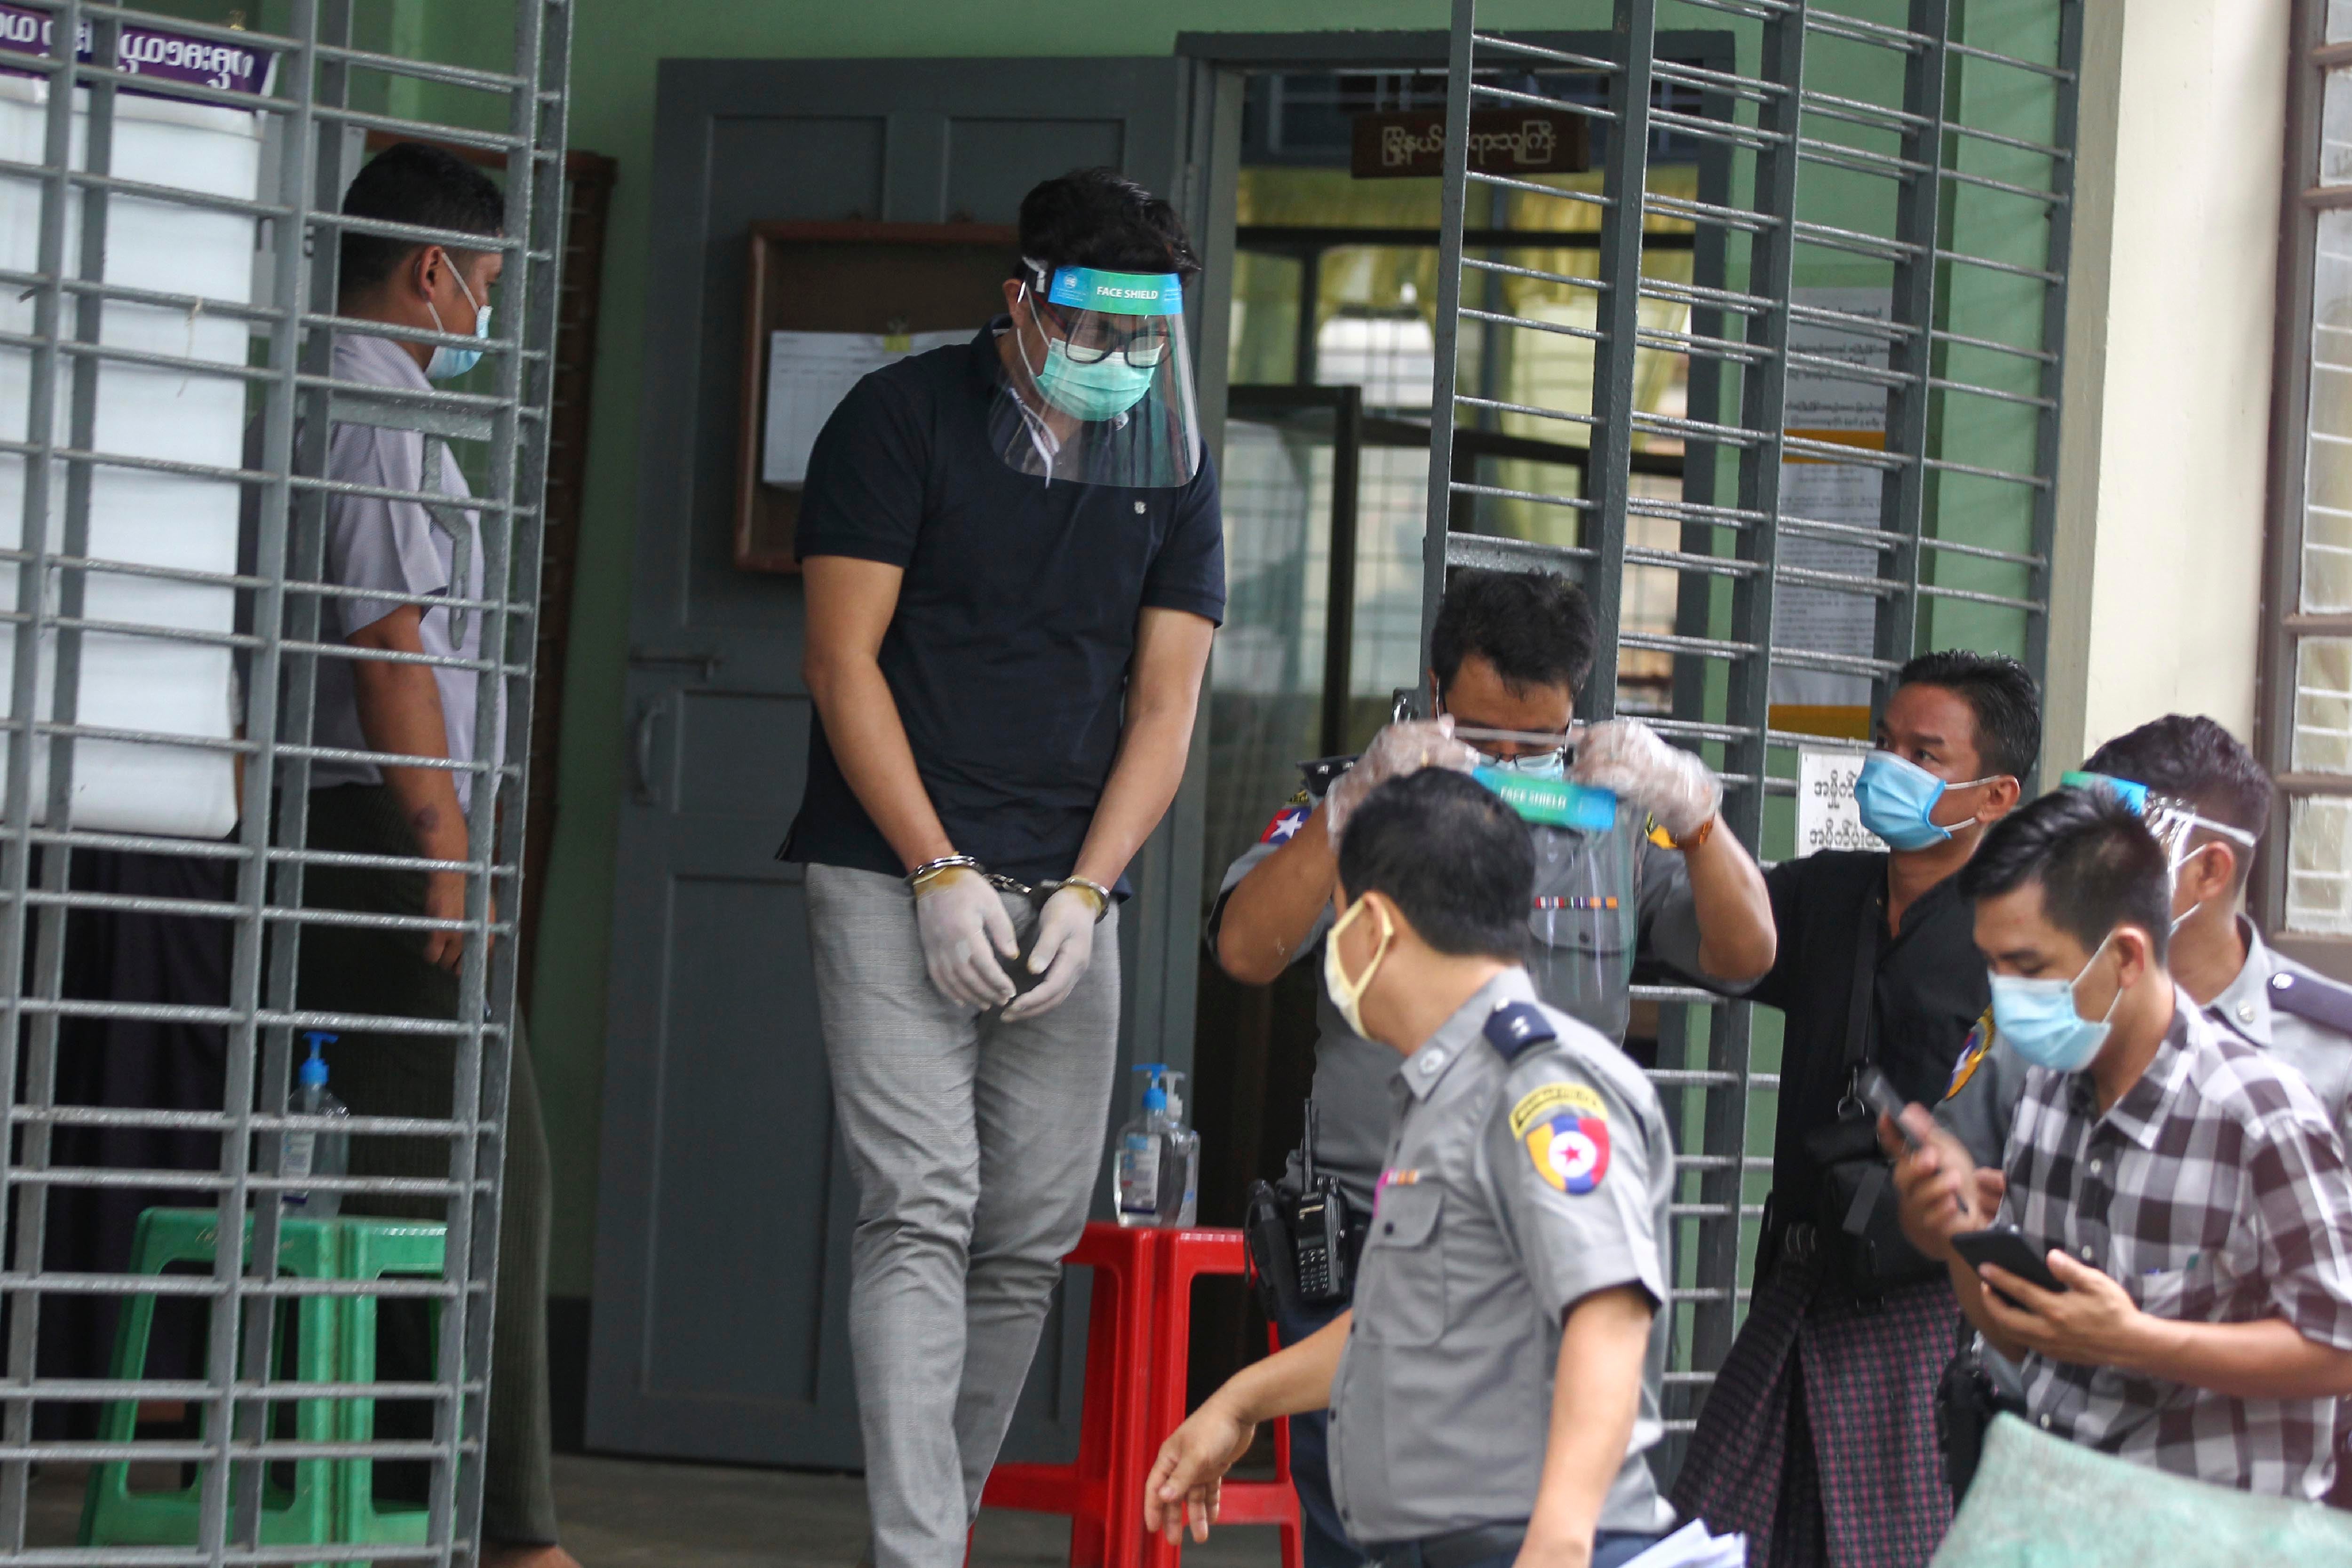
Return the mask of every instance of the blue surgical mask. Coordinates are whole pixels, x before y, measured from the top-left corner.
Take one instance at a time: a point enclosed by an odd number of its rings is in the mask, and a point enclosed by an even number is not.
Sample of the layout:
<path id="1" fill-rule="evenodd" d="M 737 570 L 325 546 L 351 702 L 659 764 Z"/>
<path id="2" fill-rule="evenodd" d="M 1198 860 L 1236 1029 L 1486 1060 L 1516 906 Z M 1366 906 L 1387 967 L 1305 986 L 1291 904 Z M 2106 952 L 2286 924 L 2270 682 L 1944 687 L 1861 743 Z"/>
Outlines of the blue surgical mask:
<path id="1" fill-rule="evenodd" d="M 1863 826 L 1896 851 L 1918 851 L 1951 840 L 1951 830 L 1932 821 L 1932 809 L 1948 789 L 1970 788 L 1993 781 L 2000 774 L 1967 782 L 1949 783 L 1906 758 L 1880 749 L 1867 756 L 1853 789 Z"/>
<path id="2" fill-rule="evenodd" d="M 1076 418 L 1092 422 L 1107 421 L 1126 413 L 1150 392 L 1159 368 L 1133 366 L 1121 353 L 1111 353 L 1097 362 L 1079 363 L 1069 359 L 1066 342 L 1047 335 L 1045 364 L 1034 373 L 1038 391 L 1054 407 Z"/>
<path id="3" fill-rule="evenodd" d="M 435 347 L 425 372 L 430 380 L 445 380 L 461 376 L 475 367 L 484 355 L 481 349 L 456 349 L 444 345 Z M 489 334 L 491 307 L 475 301 L 462 276 L 453 268 L 452 277 L 476 311 L 475 338 L 486 340 Z M 446 331 L 437 309 L 427 300 L 436 326 Z"/>
<path id="4" fill-rule="evenodd" d="M 1990 977 L 1991 1010 L 1998 1035 L 2029 1062 L 2060 1072 L 2078 1072 L 2095 1059 L 2108 1037 L 2112 1015 L 2122 993 L 2120 986 L 2105 1014 L 2097 1021 L 2082 1019 L 2074 1006 L 2074 990 L 2112 939 L 2111 931 L 2072 980 L 2027 978 L 1995 975 Z"/>

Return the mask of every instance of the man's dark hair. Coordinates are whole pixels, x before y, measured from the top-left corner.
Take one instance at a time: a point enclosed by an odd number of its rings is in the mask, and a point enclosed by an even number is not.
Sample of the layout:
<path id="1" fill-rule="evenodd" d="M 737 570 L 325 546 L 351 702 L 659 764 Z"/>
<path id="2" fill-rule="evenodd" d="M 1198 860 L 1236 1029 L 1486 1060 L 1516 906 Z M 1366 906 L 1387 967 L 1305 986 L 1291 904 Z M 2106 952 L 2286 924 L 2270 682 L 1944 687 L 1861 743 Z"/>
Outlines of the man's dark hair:
<path id="1" fill-rule="evenodd" d="M 2259 840 L 2267 828 L 2274 794 L 2269 775 L 2246 747 L 2210 716 L 2167 715 L 2106 742 L 2085 761 L 2084 769 L 2145 785 L 2152 791 L 2189 802 L 2200 815 L 2243 831 Z M 2251 871 L 2252 856 L 2242 845 L 2232 843 L 2239 882 Z"/>
<path id="2" fill-rule="evenodd" d="M 1033 260 L 1049 268 L 1069 266 L 1132 273 L 1173 273 L 1189 279 L 1201 267 L 1173 205 L 1113 169 L 1083 168 L 1041 183 L 1022 199 L 1018 226 L 1021 260 L 1016 260 L 1013 276 L 1035 286 L 1036 280 L 1025 263 Z"/>
<path id="3" fill-rule="evenodd" d="M 1975 718 L 1975 745 L 1980 763 L 1996 774 L 2024 779 L 2033 768 L 2040 753 L 2042 723 L 2039 693 L 2032 675 L 2021 663 L 2007 655 L 1980 653 L 1964 650 L 1943 650 L 1922 654 L 1907 662 L 1897 674 L 1895 687 L 1925 684 L 1951 691 L 1969 705 Z"/>
<path id="4" fill-rule="evenodd" d="M 2049 921 L 2091 950 L 2120 924 L 2136 925 L 2147 934 L 2156 961 L 2165 960 L 2171 914 L 2168 855 L 2139 817 L 2104 785 L 2084 789 L 2060 789 L 2020 808 L 1995 823 L 1957 876 L 1957 891 L 1973 902 L 2002 895 L 2038 881 Z"/>
<path id="5" fill-rule="evenodd" d="M 1441 953 L 1519 961 L 1525 955 L 1535 875 L 1534 844 L 1526 825 L 1500 799 L 1464 774 L 1434 767 L 1388 780 L 1370 791 L 1345 823 L 1339 852 L 1339 879 L 1351 899 L 1377 891 L 1393 902 L 1424 942 Z"/>
<path id="6" fill-rule="evenodd" d="M 343 195 L 342 214 L 489 237 L 502 235 L 505 220 L 504 199 L 499 185 L 479 169 L 445 149 L 416 142 L 401 142 L 386 149 L 361 170 Z M 346 231 L 340 239 L 340 287 L 346 292 L 372 289 L 383 284 L 424 245 L 419 241 Z M 462 265 L 466 256 L 451 249 Z"/>
<path id="7" fill-rule="evenodd" d="M 1575 583 L 1554 574 L 1462 568 L 1452 572 L 1432 632 L 1430 658 L 1441 695 L 1451 686 L 1465 656 L 1475 653 L 1492 664 L 1509 689 L 1565 684 L 1572 693 L 1581 689 L 1593 665 L 1597 638 L 1595 618 L 1586 595 Z"/>

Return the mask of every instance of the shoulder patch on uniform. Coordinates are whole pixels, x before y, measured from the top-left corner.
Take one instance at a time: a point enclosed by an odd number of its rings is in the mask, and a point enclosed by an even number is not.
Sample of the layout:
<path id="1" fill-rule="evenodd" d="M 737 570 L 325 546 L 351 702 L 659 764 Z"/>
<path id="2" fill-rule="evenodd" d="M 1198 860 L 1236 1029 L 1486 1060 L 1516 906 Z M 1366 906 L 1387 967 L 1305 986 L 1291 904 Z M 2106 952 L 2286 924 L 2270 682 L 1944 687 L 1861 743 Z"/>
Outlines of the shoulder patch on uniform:
<path id="1" fill-rule="evenodd" d="M 2345 1034 L 2352 1034 L 2352 988 L 2311 973 L 2280 969 L 2273 972 L 2269 980 L 2269 999 L 2273 1008 Z"/>
<path id="2" fill-rule="evenodd" d="M 1967 1036 L 1951 1074 L 1943 1098 L 1948 1101 L 1956 1096 L 1970 1080 L 1990 1051 L 1994 1035 L 1991 1013 L 1989 1008 Z"/>
<path id="3" fill-rule="evenodd" d="M 1526 1002 L 1514 1002 L 1496 1008 L 1483 1028 L 1486 1040 L 1508 1061 L 1538 1043 L 1556 1039 L 1558 1033 L 1537 1005 Z"/>
<path id="4" fill-rule="evenodd" d="M 1657 821 L 1653 814 L 1645 820 L 1644 834 L 1653 844 L 1663 849 L 1673 850 L 1678 847 L 1675 841 Z"/>
<path id="5" fill-rule="evenodd" d="M 1294 803 L 1286 805 L 1276 812 L 1258 841 L 1262 844 L 1282 845 L 1292 838 L 1311 814 L 1311 809 L 1306 805 Z"/>
<path id="6" fill-rule="evenodd" d="M 1509 1124 L 1514 1139 L 1524 1146 L 1538 1175 L 1555 1189 L 1576 1197 L 1593 1191 L 1605 1177 L 1610 1161 L 1610 1135 L 1605 1103 L 1597 1092 L 1582 1082 L 1551 1082 L 1530 1091 L 1514 1105 Z"/>

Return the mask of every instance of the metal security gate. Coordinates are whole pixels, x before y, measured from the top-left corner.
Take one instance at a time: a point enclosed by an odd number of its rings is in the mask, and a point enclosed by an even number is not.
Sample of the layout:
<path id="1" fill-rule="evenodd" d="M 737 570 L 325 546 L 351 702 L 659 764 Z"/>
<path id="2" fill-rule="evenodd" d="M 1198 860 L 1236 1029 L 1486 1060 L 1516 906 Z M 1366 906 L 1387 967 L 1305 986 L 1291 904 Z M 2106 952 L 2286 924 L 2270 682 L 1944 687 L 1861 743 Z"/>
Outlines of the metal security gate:
<path id="1" fill-rule="evenodd" d="M 1912 0 L 1901 26 L 1815 0 L 1615 0 L 1612 58 L 1583 55 L 1477 30 L 1475 0 L 1454 0 L 1422 618 L 1424 647 L 1449 566 L 1555 570 L 1580 580 L 1596 607 L 1603 653 L 1581 702 L 1588 720 L 1622 711 L 1615 661 L 1636 650 L 1672 658 L 1671 706 L 1651 722 L 1723 772 L 1727 821 L 1760 860 L 1790 854 L 1799 747 L 1861 749 L 1866 719 L 1901 662 L 1929 645 L 2003 649 L 2042 669 L 2082 7 L 2080 0 Z M 1662 1006 L 1657 1083 L 1682 1143 L 1670 1430 L 1685 1434 L 1741 1318 L 1769 1163 L 1777 1020 L 1681 987 L 1643 986 L 1634 994 Z M 1471 191 L 1599 209 L 1597 263 L 1591 276 L 1517 265 L 1464 246 Z M 1584 116 L 1602 173 L 1598 191 L 1472 166 L 1470 112 L 1524 108 Z M 1474 427 L 1589 443 L 1586 463 L 1499 477 L 1465 460 L 1455 432 Z M 1590 401 L 1558 397 L 1559 382 L 1497 374 L 1499 346 L 1541 335 L 1590 345 Z M 1670 132 L 1707 148 L 1696 198 L 1653 189 L 1647 162 L 1655 138 Z M 1709 69 L 1660 53 L 1665 21 L 1727 30 L 1739 68 Z M 1646 572 L 1672 579 L 1673 631 L 1631 627 L 1627 585 Z M 1513 308 L 1497 301 L 1497 282 L 1584 302 L 1580 309 Z M 1680 412 L 1636 395 L 1663 361 L 1688 389 Z M 1640 483 L 1641 458 L 1679 448 L 1679 494 Z M 1662 241 L 1699 257 L 1687 281 L 1643 266 Z"/>
<path id="2" fill-rule="evenodd" d="M 6 1166 L 5 1367 L 0 1385 L 0 1560 L 42 1563 L 471 1562 L 478 1513 L 513 988 L 526 747 L 553 344 L 570 8 L 561 0 L 515 0 L 512 59 L 496 70 L 420 62 L 354 47 L 355 0 L 293 0 L 284 37 L 70 0 L 13 0 L 0 14 L 0 105 L 25 133 L 0 143 L 0 193 L 20 221 L 0 286 L 22 308 L 0 334 L 0 408 L 23 403 L 0 447 L 23 501 L 0 571 L 12 577 L 5 808 L 0 810 L 0 926 L 12 1146 Z M 503 756 L 474 765 L 466 862 L 330 854 L 303 849 L 312 765 L 352 755 L 313 744 L 312 703 L 320 659 L 362 656 L 321 635 L 322 580 L 325 507 L 331 494 L 431 503 L 437 496 L 322 479 L 331 419 L 424 431 L 451 444 L 474 482 L 487 576 L 432 602 L 482 618 L 481 660 L 373 654 L 469 670 L 478 685 L 476 756 L 491 756 L 499 695 L 508 714 Z M 390 392 L 331 381 L 338 240 L 346 230 L 508 254 L 485 365 L 459 391 Z M 456 1037 L 454 1119 L 352 1118 L 349 1131 L 446 1144 L 447 1180 L 281 1176 L 283 1139 L 334 1124 L 287 1114 L 295 1035 L 305 1029 Z M 42 1260 L 53 1193 L 98 1186 L 192 1188 L 215 1196 L 215 1237 L 251 1226 L 250 1262 L 222 1244 L 204 1274 L 51 1273 Z M 465 933 L 458 1022 L 298 1011 L 294 978 L 302 932 L 329 924 Z M 355 1281 L 282 1275 L 279 1193 L 296 1186 L 446 1199 L 446 1264 L 441 1278 Z M 216 1027 L 226 1038 L 226 1092 L 212 1110 L 142 1110 L 58 1103 L 60 1030 L 84 1019 L 170 1020 Z M 68 995 L 62 980 L 69 917 L 91 913 L 221 922 L 233 931 L 224 1004 L 157 1004 Z M 429 1506 L 404 1544 L 262 1544 L 265 1491 L 289 1462 L 365 1458 L 429 1461 Z M 283 1302 L 421 1296 L 440 1305 L 438 1371 L 424 1385 L 288 1377 L 273 1344 Z M 28 1485 L 37 1468 L 124 1459 L 183 1467 L 194 1484 L 184 1542 L 81 1548 L 28 1538 Z M 506 241 L 338 216 L 368 134 L 437 141 L 505 174 Z M 42 1318 L 142 1296 L 191 1298 L 208 1306 L 201 1375 L 170 1382 L 44 1378 L 35 1362 Z M 303 909 L 308 867 L 468 872 L 462 922 Z M 216 1170 L 114 1170 L 54 1161 L 53 1141 L 68 1130 L 162 1127 L 217 1136 Z M 430 1440 L 362 1443 L 284 1437 L 294 1403 L 400 1396 L 432 1403 Z M 224 898 L 193 902 L 76 888 L 74 857 L 92 851 L 167 856 L 223 868 Z M 36 1410 L 129 1400 L 185 1402 L 194 1437 L 123 1444 L 37 1439 Z M 199 655 L 215 658 L 208 712 L 135 726 L 100 721 L 139 693 L 104 686 L 118 665 L 165 681 Z M 192 213 L 242 227 L 251 281 L 205 282 L 197 259 L 141 249 Z M 164 507 L 180 544 L 245 494 L 249 568 L 125 546 Z M 173 448 L 196 406 L 226 385 L 227 420 L 257 428 L 258 460 Z M 190 129 L 259 144 L 212 183 L 168 141 Z M 183 828 L 139 826 L 216 787 L 218 817 Z M 210 780 L 148 801 L 110 789 L 193 768 Z M 119 611 L 126 582 L 189 610 L 146 619 Z M 141 504 L 123 476 L 195 488 Z M 467 340 L 369 326 L 382 335 L 459 347 Z"/>

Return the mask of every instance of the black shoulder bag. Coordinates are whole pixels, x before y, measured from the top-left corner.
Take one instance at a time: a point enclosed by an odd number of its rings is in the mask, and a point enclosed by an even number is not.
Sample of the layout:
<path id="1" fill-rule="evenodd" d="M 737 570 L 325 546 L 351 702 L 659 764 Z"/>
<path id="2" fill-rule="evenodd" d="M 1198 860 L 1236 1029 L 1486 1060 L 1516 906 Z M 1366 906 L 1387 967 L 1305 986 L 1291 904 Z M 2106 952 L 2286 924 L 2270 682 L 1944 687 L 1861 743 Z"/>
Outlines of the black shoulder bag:
<path id="1" fill-rule="evenodd" d="M 1836 1122 L 1805 1134 L 1806 1149 L 1822 1170 L 1813 1206 L 1827 1268 L 1856 1296 L 1873 1297 L 1896 1287 L 1945 1276 L 1946 1269 L 1914 1248 L 1901 1231 L 1890 1166 L 1877 1142 L 1875 1116 L 1861 1104 L 1854 1085 L 1859 1072 L 1875 1060 L 1876 978 L 1885 925 L 1883 886 L 1864 898 L 1851 983 L 1843 1065 L 1846 1088 Z"/>

